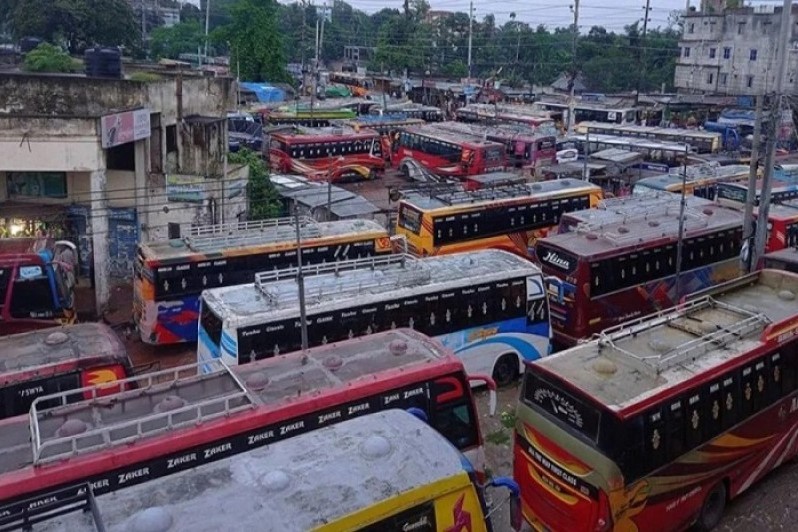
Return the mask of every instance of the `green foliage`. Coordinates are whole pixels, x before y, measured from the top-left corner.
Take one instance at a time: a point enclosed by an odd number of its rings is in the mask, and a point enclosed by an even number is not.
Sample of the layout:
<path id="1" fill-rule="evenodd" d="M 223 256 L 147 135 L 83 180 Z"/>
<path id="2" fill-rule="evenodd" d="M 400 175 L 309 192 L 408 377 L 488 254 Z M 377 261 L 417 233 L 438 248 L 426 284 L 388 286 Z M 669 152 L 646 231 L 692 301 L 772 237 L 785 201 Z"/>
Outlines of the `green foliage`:
<path id="1" fill-rule="evenodd" d="M 281 36 L 278 31 L 277 18 L 278 5 L 275 0 L 238 0 L 229 8 L 230 22 L 214 30 L 213 37 L 214 42 L 229 44 L 232 64 L 240 68 L 240 79 L 247 81 L 288 81 L 288 75 L 285 69 L 286 59 L 283 52 Z"/>
<path id="2" fill-rule="evenodd" d="M 66 73 L 74 71 L 80 67 L 80 63 L 74 60 L 65 52 L 59 48 L 48 43 L 42 43 L 26 54 L 24 60 L 24 69 L 33 72 L 57 72 Z"/>
<path id="3" fill-rule="evenodd" d="M 516 410 L 513 408 L 506 411 L 502 411 L 500 415 L 500 420 L 503 427 L 510 429 L 514 429 L 516 424 L 517 418 Z"/>
<path id="4" fill-rule="evenodd" d="M 171 27 L 158 27 L 151 32 L 150 51 L 153 58 L 157 59 L 164 58 L 177 59 L 181 53 L 196 53 L 198 48 L 204 45 L 205 39 L 204 34 L 204 30 L 198 21 L 190 21 L 186 22 L 182 22 Z"/>
<path id="5" fill-rule="evenodd" d="M 511 442 L 511 438 L 504 429 L 499 429 L 490 433 L 485 436 L 485 441 L 492 444 L 497 445 L 505 445 Z"/>
<path id="6" fill-rule="evenodd" d="M 140 45 L 139 27 L 135 22 L 132 9 L 126 0 L 39 0 L 35 2 L 22 0 L 1 0 L 9 4 L 10 10 L 6 13 L 7 23 L 16 39 L 27 36 L 39 37 L 51 42 L 63 42 L 72 53 L 80 52 L 96 44 L 103 45 L 119 45 L 134 49 Z"/>
<path id="7" fill-rule="evenodd" d="M 261 220 L 281 216 L 281 205 L 279 196 L 269 179 L 269 174 L 265 163 L 256 152 L 246 149 L 242 149 L 237 152 L 228 154 L 228 163 L 248 165 L 250 173 L 248 191 L 249 206 L 248 215 L 248 220 Z"/>
<path id="8" fill-rule="evenodd" d="M 151 72 L 147 72 L 139 71 L 140 72 L 135 72 L 129 76 L 129 80 L 140 82 L 154 82 L 163 79 L 159 74 Z"/>

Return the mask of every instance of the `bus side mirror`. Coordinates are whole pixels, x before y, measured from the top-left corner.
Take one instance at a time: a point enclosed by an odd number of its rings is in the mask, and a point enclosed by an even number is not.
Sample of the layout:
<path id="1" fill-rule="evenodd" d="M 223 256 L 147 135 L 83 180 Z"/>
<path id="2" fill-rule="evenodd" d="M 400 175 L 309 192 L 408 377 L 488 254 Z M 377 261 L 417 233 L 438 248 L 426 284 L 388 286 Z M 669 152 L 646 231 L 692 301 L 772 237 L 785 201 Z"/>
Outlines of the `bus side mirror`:
<path id="1" fill-rule="evenodd" d="M 497 387 L 495 381 L 491 377 L 484 375 L 471 375 L 467 377 L 469 383 L 474 382 L 484 383 L 487 387 L 489 392 L 489 416 L 493 417 L 495 414 L 497 403 L 497 395 L 496 391 Z"/>
<path id="2" fill-rule="evenodd" d="M 522 515 L 520 499 L 520 488 L 517 482 L 511 478 L 507 477 L 494 477 L 489 481 L 488 486 L 493 487 L 499 487 L 507 489 L 510 493 L 510 516 L 511 528 L 515 531 L 520 531 L 522 524 Z"/>

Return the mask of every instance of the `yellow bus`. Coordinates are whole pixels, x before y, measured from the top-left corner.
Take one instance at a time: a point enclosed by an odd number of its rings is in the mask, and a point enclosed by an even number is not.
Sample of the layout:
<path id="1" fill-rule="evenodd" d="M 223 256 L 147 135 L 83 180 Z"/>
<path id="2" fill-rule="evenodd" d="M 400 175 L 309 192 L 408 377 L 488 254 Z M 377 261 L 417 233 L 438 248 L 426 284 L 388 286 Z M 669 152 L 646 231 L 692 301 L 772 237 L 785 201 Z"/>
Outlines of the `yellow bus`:
<path id="1" fill-rule="evenodd" d="M 417 416 L 402 410 L 392 409 L 350 419 L 233 456 L 223 446 L 205 449 L 204 457 L 211 451 L 217 459 L 186 471 L 143 482 L 105 495 L 92 496 L 90 485 L 85 496 L 90 512 L 51 513 L 52 517 L 32 515 L 53 508 L 31 509 L 29 517 L 57 530 L 203 530 L 301 532 L 409 532 L 486 532 L 495 530 L 490 520 L 505 500 L 499 493 L 491 493 L 494 504 L 490 507 L 485 496 L 485 488 L 510 490 L 511 528 L 518 531 L 521 525 L 517 483 L 508 478 L 496 477 L 486 485 L 479 485 L 468 461 L 442 436 Z M 318 414 L 320 421 L 334 415 L 347 417 L 346 408 Z M 187 453 L 183 460 L 196 460 L 195 454 Z M 496 530 L 508 530 L 505 523 L 497 524 Z M 290 431 L 296 428 L 289 424 L 280 429 Z M 75 504 L 74 511 L 86 507 Z M 256 437 L 269 438 L 267 433 Z"/>
<path id="2" fill-rule="evenodd" d="M 470 190 L 458 185 L 454 186 L 412 190 L 404 193 L 399 205 L 396 233 L 406 236 L 409 251 L 420 256 L 436 255 L 488 248 L 502 249 L 530 258 L 536 240 L 556 231 L 561 214 L 594 207 L 602 198 L 602 188 L 584 180 L 564 179 L 534 183 L 522 183 Z"/>
<path id="3" fill-rule="evenodd" d="M 739 164 L 722 166 L 712 163 L 686 167 L 686 179 L 684 174 L 685 168 L 681 167 L 673 168 L 670 173 L 642 178 L 633 185 L 633 195 L 655 195 L 664 191 L 680 194 L 684 185 L 686 195 L 693 195 L 712 200 L 716 200 L 718 185 L 722 183 L 728 183 L 747 182 L 750 170 L 748 165 Z"/>

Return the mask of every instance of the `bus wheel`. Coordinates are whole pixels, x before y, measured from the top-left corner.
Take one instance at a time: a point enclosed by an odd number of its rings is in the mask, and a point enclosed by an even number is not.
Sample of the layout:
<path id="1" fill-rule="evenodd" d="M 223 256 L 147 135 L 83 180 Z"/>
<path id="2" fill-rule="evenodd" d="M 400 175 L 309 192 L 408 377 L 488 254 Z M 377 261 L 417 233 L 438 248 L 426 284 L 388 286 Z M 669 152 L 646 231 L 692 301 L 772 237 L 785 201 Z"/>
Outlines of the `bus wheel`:
<path id="1" fill-rule="evenodd" d="M 719 482 L 707 496 L 703 504 L 697 523 L 697 528 L 702 531 L 708 531 L 714 529 L 721 519 L 725 510 L 727 491 L 724 482 Z"/>
<path id="2" fill-rule="evenodd" d="M 493 378 L 497 385 L 501 387 L 507 386 L 513 383 L 516 379 L 518 375 L 518 359 L 516 355 L 511 353 L 508 353 L 501 356 L 496 363 L 493 372 Z"/>

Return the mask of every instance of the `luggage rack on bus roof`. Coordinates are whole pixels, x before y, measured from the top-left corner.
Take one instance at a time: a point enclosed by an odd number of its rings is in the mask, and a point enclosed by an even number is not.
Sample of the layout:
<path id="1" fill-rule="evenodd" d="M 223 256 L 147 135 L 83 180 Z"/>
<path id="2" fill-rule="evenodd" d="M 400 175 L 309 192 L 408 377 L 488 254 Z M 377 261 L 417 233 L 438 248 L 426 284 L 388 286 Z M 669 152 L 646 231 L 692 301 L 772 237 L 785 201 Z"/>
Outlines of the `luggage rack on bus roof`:
<path id="1" fill-rule="evenodd" d="M 511 199 L 520 196 L 528 196 L 531 191 L 530 186 L 525 183 L 508 183 L 489 187 L 481 188 L 469 191 L 462 190 L 432 194 L 433 198 L 441 202 L 449 205 L 464 204 L 479 201 L 488 201 L 502 199 Z"/>
<path id="2" fill-rule="evenodd" d="M 189 236 L 184 238 L 186 245 L 193 250 L 198 251 L 209 248 L 216 249 L 223 247 L 234 247 L 252 244 L 265 244 L 296 239 L 296 217 L 285 217 L 258 221 L 238 222 L 200 226 L 192 228 Z M 317 238 L 321 236 L 321 231 L 318 222 L 308 217 L 299 217 L 301 238 Z"/>
<path id="3" fill-rule="evenodd" d="M 676 308 L 667 309 L 603 330 L 598 336 L 599 350 L 609 346 L 614 352 L 623 356 L 626 363 L 645 373 L 653 371 L 657 374 L 684 362 L 694 361 L 710 351 L 723 349 L 734 342 L 762 332 L 772 322 L 765 314 L 751 311 L 719 301 L 708 295 L 688 302 Z M 653 338 L 649 342 L 649 348 L 659 354 L 640 355 L 623 348 L 618 344 L 619 340 L 630 337 L 636 337 L 646 331 L 664 325 L 699 337 L 672 347 L 665 342 L 655 343 Z M 694 318 L 692 314 L 709 309 L 716 309 L 735 316 L 737 321 L 722 326 L 714 323 Z"/>
<path id="4" fill-rule="evenodd" d="M 335 285 L 335 294 L 359 292 L 369 288 L 415 286 L 431 281 L 431 274 L 428 269 L 422 267 L 422 261 L 408 254 L 394 254 L 383 256 L 373 256 L 364 258 L 303 266 L 302 270 L 303 276 L 311 276 L 348 271 L 380 270 L 382 275 L 364 279 L 353 276 L 345 280 L 341 277 Z M 298 294 L 296 290 L 280 291 L 272 283 L 276 281 L 296 278 L 298 273 L 297 266 L 284 269 L 256 274 L 255 284 L 259 291 L 274 305 L 296 301 Z M 313 294 L 313 287 L 305 285 L 306 297 L 322 296 L 323 287 L 318 287 L 317 293 Z M 392 269 L 391 266 L 400 266 Z"/>
<path id="5" fill-rule="evenodd" d="M 39 495 L 13 504 L 20 510 L 6 512 L 4 508 L 0 505 L 0 532 L 18 530 L 31 531 L 35 525 L 66 514 L 78 511 L 91 514 L 96 532 L 103 532 L 107 530 L 97 506 L 93 488 L 90 482 L 60 488 L 47 493 L 48 497 L 44 499 Z"/>
<path id="6" fill-rule="evenodd" d="M 60 392 L 37 398 L 31 407 L 29 417 L 33 462 L 36 465 L 125 444 L 183 427 L 193 426 L 255 407 L 255 401 L 238 377 L 217 359 L 130 377 L 109 383 Z M 125 389 L 110 395 L 99 395 L 110 386 Z M 43 401 L 57 401 L 57 406 L 40 408 Z M 198 372 L 199 366 L 211 366 L 211 371 L 203 375 Z"/>
<path id="7" fill-rule="evenodd" d="M 600 230 L 611 224 L 636 222 L 662 216 L 677 215 L 680 208 L 680 196 L 670 193 L 664 193 L 650 198 L 640 196 L 635 199 L 614 198 L 602 201 L 597 208 L 588 210 L 587 215 L 590 219 L 586 221 L 580 221 L 575 230 L 584 232 Z"/>

